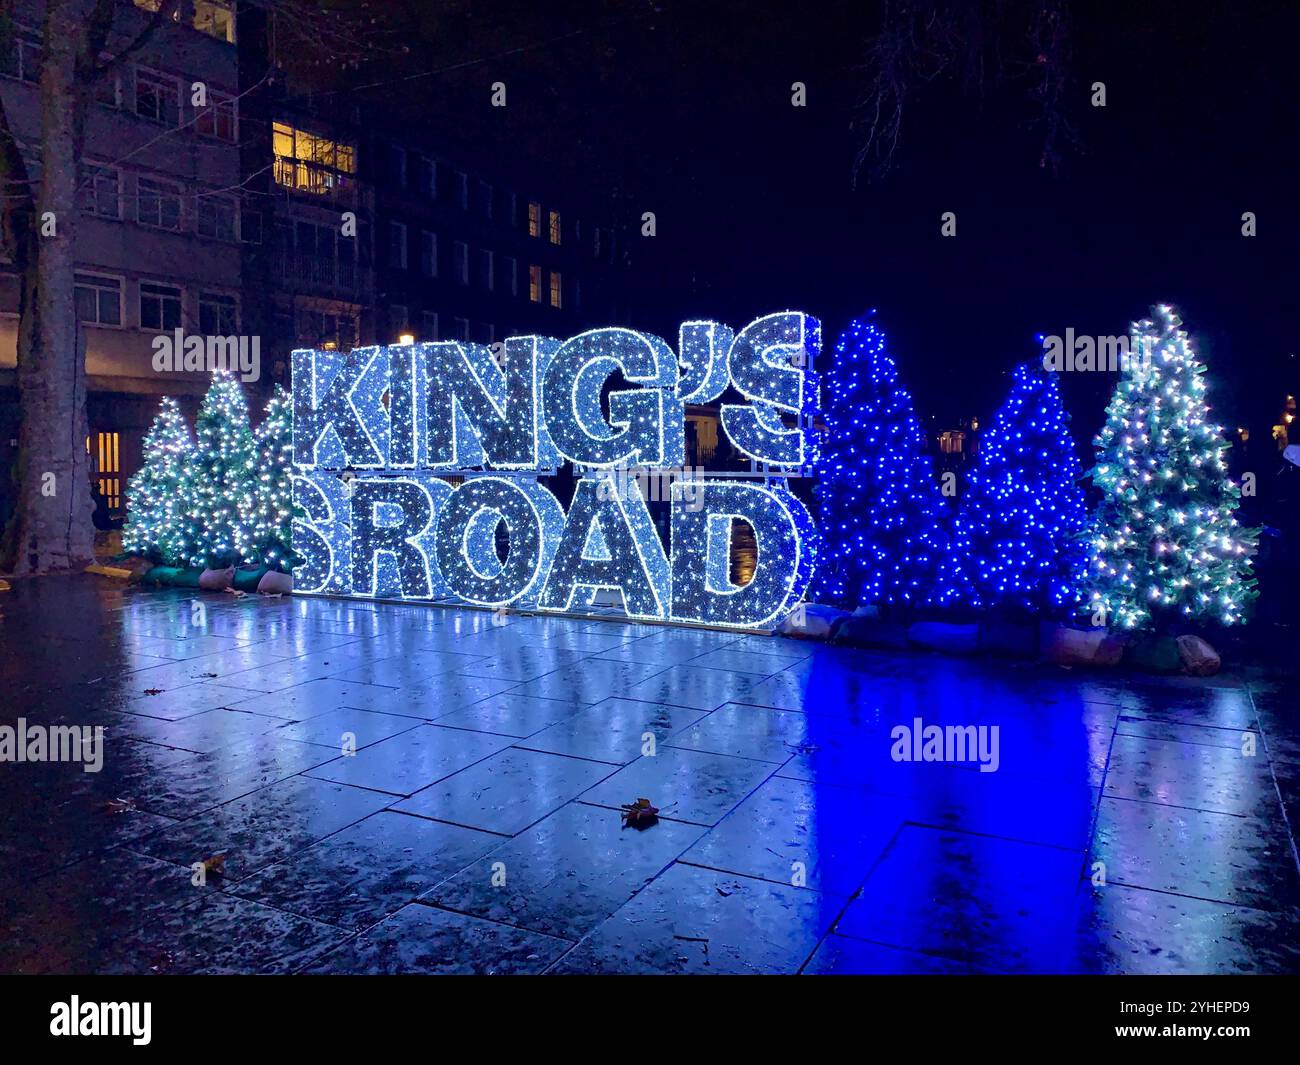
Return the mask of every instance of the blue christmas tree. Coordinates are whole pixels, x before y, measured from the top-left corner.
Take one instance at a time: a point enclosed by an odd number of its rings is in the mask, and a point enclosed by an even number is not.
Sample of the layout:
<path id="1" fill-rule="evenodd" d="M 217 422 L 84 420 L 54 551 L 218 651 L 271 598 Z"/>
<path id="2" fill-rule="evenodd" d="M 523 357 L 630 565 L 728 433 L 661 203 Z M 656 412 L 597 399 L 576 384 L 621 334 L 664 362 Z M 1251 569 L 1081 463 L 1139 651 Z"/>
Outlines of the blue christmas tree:
<path id="1" fill-rule="evenodd" d="M 1010 607 L 1051 613 L 1076 599 L 1087 565 L 1087 519 L 1083 494 L 1078 484 L 1082 471 L 1068 429 L 1068 417 L 1062 405 L 1055 376 L 1033 361 L 1013 370 L 1010 392 L 982 438 L 977 462 L 967 482 L 957 526 L 957 550 L 973 585 L 973 606 Z"/>
<path id="2" fill-rule="evenodd" d="M 824 549 L 818 560 L 818 599 L 852 610 L 861 605 L 920 605 L 940 599 L 940 587 L 955 582 L 947 549 L 948 509 L 940 493 L 910 395 L 899 384 L 896 363 L 886 352 L 886 337 L 872 319 L 873 315 L 855 320 L 837 342 L 824 390 L 823 409 L 827 431 L 817 466 L 817 498 Z"/>

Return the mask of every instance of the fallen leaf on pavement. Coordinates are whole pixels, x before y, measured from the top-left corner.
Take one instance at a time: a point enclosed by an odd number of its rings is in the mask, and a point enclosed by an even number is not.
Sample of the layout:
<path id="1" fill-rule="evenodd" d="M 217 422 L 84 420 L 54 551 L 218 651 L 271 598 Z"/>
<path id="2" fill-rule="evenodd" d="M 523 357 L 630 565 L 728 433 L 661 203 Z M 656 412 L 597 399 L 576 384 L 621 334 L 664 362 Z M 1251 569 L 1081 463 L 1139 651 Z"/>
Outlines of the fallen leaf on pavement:
<path id="1" fill-rule="evenodd" d="M 647 798 L 638 798 L 635 803 L 622 805 L 624 826 L 644 829 L 649 827 L 657 822 L 658 808 L 653 806 Z"/>

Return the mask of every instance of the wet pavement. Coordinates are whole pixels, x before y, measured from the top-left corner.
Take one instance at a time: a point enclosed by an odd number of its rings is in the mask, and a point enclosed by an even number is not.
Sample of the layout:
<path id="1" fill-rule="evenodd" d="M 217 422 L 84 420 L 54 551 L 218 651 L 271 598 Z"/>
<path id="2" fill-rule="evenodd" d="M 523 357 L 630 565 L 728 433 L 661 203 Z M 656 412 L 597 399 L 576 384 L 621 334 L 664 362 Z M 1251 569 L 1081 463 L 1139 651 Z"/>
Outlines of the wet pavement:
<path id="1" fill-rule="evenodd" d="M 151 592 L 83 576 L 16 583 L 0 600 L 0 724 L 103 726 L 103 768 L 91 774 L 75 763 L 0 762 L 0 972 L 527 973 L 1223 973 L 1300 971 L 1300 878 L 1292 829 L 1300 815 L 1300 710 L 1295 689 L 1264 678 L 1165 679 L 920 654 L 857 652 L 771 637 L 352 601 Z M 891 728 L 924 724 L 999 727 L 999 769 L 892 759 Z M 621 826 L 620 806 L 643 796 L 660 808 L 661 822 L 643 831 Z M 201 879 L 192 867 L 223 855 Z"/>

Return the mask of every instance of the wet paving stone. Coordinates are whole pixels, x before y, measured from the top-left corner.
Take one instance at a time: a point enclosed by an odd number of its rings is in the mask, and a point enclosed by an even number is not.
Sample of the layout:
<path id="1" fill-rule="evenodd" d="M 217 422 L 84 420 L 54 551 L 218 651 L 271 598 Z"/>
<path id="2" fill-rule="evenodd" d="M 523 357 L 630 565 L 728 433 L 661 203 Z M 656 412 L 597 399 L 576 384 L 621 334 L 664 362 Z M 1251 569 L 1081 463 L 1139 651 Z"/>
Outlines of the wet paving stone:
<path id="1" fill-rule="evenodd" d="M 282 730 L 286 723 L 282 720 L 231 709 L 215 709 L 175 721 L 167 721 L 139 715 L 120 714 L 106 728 L 106 738 L 110 741 L 120 738 L 134 739 L 199 753 L 208 753 L 245 742 L 275 730 Z"/>
<path id="2" fill-rule="evenodd" d="M 1274 764 L 1287 763 L 1293 765 L 1300 764 L 1300 724 L 1294 720 L 1276 721 L 1261 715 L 1260 727 L 1264 737 L 1264 744 L 1270 759 Z"/>
<path id="3" fill-rule="evenodd" d="M 377 742 L 421 726 L 418 719 L 346 707 L 309 718 L 305 721 L 284 725 L 276 732 L 277 738 L 284 738 L 329 748 L 337 753 L 346 748 L 359 751 Z"/>
<path id="4" fill-rule="evenodd" d="M 503 841 L 496 835 L 395 812 L 381 811 L 329 836 L 286 859 L 228 887 L 229 893 L 272 905 L 280 909 L 351 930 L 364 929 L 412 901 L 434 885 L 451 876 Z"/>
<path id="5" fill-rule="evenodd" d="M 844 904 L 842 898 L 676 863 L 589 934 L 553 970 L 562 973 L 599 974 L 723 974 L 796 973 L 813 952 Z"/>
<path id="6" fill-rule="evenodd" d="M 422 706 L 420 699 L 408 691 L 323 678 L 278 692 L 251 697 L 237 706 L 242 710 L 292 721 L 306 720 L 344 707 L 399 714 L 405 712 L 417 717 Z"/>
<path id="7" fill-rule="evenodd" d="M 306 966 L 302 971 L 307 974 L 430 975 L 519 975 L 541 973 L 572 946 L 568 941 L 416 903 L 406 907 Z"/>
<path id="8" fill-rule="evenodd" d="M 626 696 L 635 685 L 662 672 L 662 666 L 606 661 L 593 658 L 585 661 L 578 667 L 556 671 L 530 681 L 522 682 L 510 690 L 515 693 L 581 704 L 593 704 L 615 696 Z"/>
<path id="9" fill-rule="evenodd" d="M 506 835 L 516 834 L 581 794 L 613 771 L 612 765 L 513 748 L 498 753 L 400 802 L 394 808 L 402 811 Z"/>
<path id="10" fill-rule="evenodd" d="M 940 767 L 938 772 L 926 776 L 927 786 L 910 800 L 910 820 L 930 827 L 951 829 L 1081 852 L 1087 848 L 1101 791 L 1085 783 L 1063 779 L 1052 781 L 1025 779 L 1002 773 L 986 774 L 971 770 Z"/>
<path id="11" fill-rule="evenodd" d="M 612 661 L 651 666 L 657 666 L 661 669 L 691 663 L 702 654 L 727 644 L 700 638 L 697 634 L 690 633 L 683 639 L 674 640 L 655 635 L 645 637 L 602 652 L 596 658 L 602 661 Z"/>
<path id="12" fill-rule="evenodd" d="M 851 901 L 835 928 L 840 934 L 943 956 L 997 972 L 1053 972 L 1062 969 L 1061 944 L 1067 939 L 1082 865 L 1080 853 L 1007 840 L 909 825 L 902 830 L 866 881 L 861 896 Z"/>
<path id="13" fill-rule="evenodd" d="M 147 924 L 163 918 L 196 899 L 202 889 L 192 886 L 189 870 L 127 850 L 119 849 L 84 859 L 35 881 L 28 880 L 23 892 L 0 903 L 0 972 L 29 974 L 88 973 L 100 970 L 108 961 L 112 946 Z"/>
<path id="14" fill-rule="evenodd" d="M 1073 964 L 1082 972 L 1109 974 L 1186 975 L 1195 974 L 1278 974 L 1300 972 L 1300 913 L 1294 909 L 1279 913 L 1113 884 L 1085 892 L 1080 900 Z"/>
<path id="15" fill-rule="evenodd" d="M 567 805 L 422 896 L 423 902 L 574 940 L 614 912 L 693 843 L 702 834 L 698 827 L 664 821 L 643 830 L 623 827 L 621 814 L 597 806 Z"/>
<path id="16" fill-rule="evenodd" d="M 441 716 L 436 719 L 438 725 L 519 738 L 529 737 L 576 714 L 583 709 L 583 704 L 566 702 L 507 692 L 484 699 L 465 708 Z"/>
<path id="17" fill-rule="evenodd" d="M 400 797 L 408 796 L 510 746 L 510 738 L 444 728 L 430 724 L 418 724 L 415 728 L 380 741 L 357 751 L 355 755 L 335 759 L 308 771 L 307 776 L 384 792 Z"/>
<path id="18" fill-rule="evenodd" d="M 691 666 L 716 669 L 762 678 L 771 676 L 803 660 L 801 655 L 784 655 L 776 648 L 759 652 L 730 647 L 707 651 L 689 662 Z"/>
<path id="19" fill-rule="evenodd" d="M 1253 736 L 1256 743 L 1260 742 L 1259 730 L 1197 725 L 1127 716 L 1121 713 L 1116 729 L 1118 735 L 1139 737 L 1233 749 L 1241 752 L 1248 736 Z"/>
<path id="20" fill-rule="evenodd" d="M 737 699 L 744 701 L 750 684 L 762 679 L 751 675 L 741 675 L 687 664 L 671 668 L 616 694 L 644 701 L 683 706 L 695 709 L 710 711 Z"/>
<path id="21" fill-rule="evenodd" d="M 99 704 L 106 709 L 175 721 L 201 714 L 214 709 L 238 707 L 250 698 L 250 693 L 245 690 L 222 685 L 213 680 L 172 690 L 161 690 L 150 696 L 144 689 L 124 692 L 119 690 Z"/>
<path id="22" fill-rule="evenodd" d="M 365 645 L 349 644 L 339 647 L 227 674 L 220 679 L 223 684 L 248 690 L 250 694 L 276 693 L 299 686 L 311 681 L 334 677 L 368 661 L 371 653 L 355 649 Z"/>
<path id="23" fill-rule="evenodd" d="M 1278 762 L 1273 764 L 1275 779 L 1285 811 L 1291 826 L 1300 826 L 1300 763 L 1288 763 Z"/>
<path id="24" fill-rule="evenodd" d="M 740 693 L 732 689 L 731 700 L 739 701 L 814 714 L 832 714 L 858 720 L 870 720 L 879 705 L 882 686 L 879 678 L 866 673 L 836 669 L 819 671 L 814 666 L 810 673 L 803 675 L 788 669 L 748 685 Z"/>
<path id="25" fill-rule="evenodd" d="M 461 609 L 294 597 L 276 600 L 128 587 L 87 577 L 18 582 L 0 603 L 0 675 L 8 720 L 105 727 L 102 770 L 49 762 L 0 766 L 0 964 L 24 972 L 338 972 L 1269 973 L 1296 970 L 1300 895 L 1291 828 L 1300 823 L 1300 737 L 1294 686 L 1259 672 L 1205 679 L 1062 670 L 1041 664 L 861 650 L 749 634 Z M 895 761 L 893 729 L 921 723 L 997 728 L 996 773 L 965 763 Z M 663 811 L 647 832 L 622 828 L 619 807 L 644 796 Z M 225 874 L 195 887 L 190 862 L 226 852 Z M 1260 739 L 1253 759 L 1240 753 L 1245 731 Z M 342 755 L 343 732 L 356 733 L 357 753 Z M 1091 887 L 1094 866 L 1109 886 Z"/>
<path id="26" fill-rule="evenodd" d="M 855 939 L 837 934 L 830 934 L 821 944 L 814 955 L 802 970 L 802 975 L 966 975 L 980 972 L 974 966 L 952 959 L 910 951 Z"/>
<path id="27" fill-rule="evenodd" d="M 841 788 L 773 777 L 766 781 L 680 858 L 683 862 L 845 896 L 857 890 L 871 868 L 901 828 L 908 810 L 906 803 L 894 797 L 871 794 L 860 789 Z"/>
<path id="28" fill-rule="evenodd" d="M 689 727 L 675 734 L 668 742 L 671 746 L 718 754 L 726 754 L 783 764 L 807 745 L 810 736 L 816 729 L 807 715 L 794 711 L 786 711 L 754 705 L 727 703 Z"/>
<path id="29" fill-rule="evenodd" d="M 1108 882 L 1265 909 L 1300 905 L 1300 881 L 1285 826 L 1281 822 L 1138 801 L 1104 798 L 1100 804 L 1091 861 L 1103 861 Z"/>
<path id="30" fill-rule="evenodd" d="M 579 669 L 586 655 L 580 652 L 558 651 L 546 645 L 520 644 L 514 646 L 504 645 L 493 649 L 483 656 L 468 660 L 465 664 L 453 667 L 457 672 L 471 676 L 496 678 L 521 683 L 539 678 L 557 670 Z"/>
<path id="31" fill-rule="evenodd" d="M 616 698 L 581 708 L 575 713 L 517 743 L 521 747 L 618 764 L 627 764 L 642 756 L 652 739 L 656 748 L 665 743 L 676 733 L 704 717 L 704 712 L 687 708 Z"/>
<path id="32" fill-rule="evenodd" d="M 69 797 L 60 791 L 57 800 L 29 798 L 24 808 L 30 814 L 26 819 L 7 818 L 0 822 L 0 899 L 8 899 L 27 890 L 33 877 L 52 872 L 90 855 L 129 845 L 173 823 L 173 819 L 130 807 L 113 799 L 98 798 L 110 792 L 106 790 L 97 793 L 84 793 Z"/>
<path id="33" fill-rule="evenodd" d="M 661 811 L 659 816 L 708 826 L 716 824 L 776 769 L 774 764 L 750 759 L 675 748 L 664 746 L 652 757 L 642 757 L 614 773 L 582 795 L 583 801 L 615 809 L 645 796 Z"/>
<path id="34" fill-rule="evenodd" d="M 131 845 L 134 850 L 187 867 L 217 855 L 225 855 L 222 871 L 222 882 L 235 882 L 266 866 L 283 861 L 321 839 L 390 805 L 391 797 L 375 792 L 296 775 L 240 797 L 205 813 L 168 826 Z"/>
<path id="35" fill-rule="evenodd" d="M 1112 746 L 1105 787 L 1106 795 L 1249 816 L 1274 817 L 1277 812 L 1277 800 L 1266 758 L 1245 756 L 1239 747 L 1235 749 L 1122 735 L 1117 735 Z"/>
<path id="36" fill-rule="evenodd" d="M 187 660 L 239 649 L 240 642 L 229 637 L 208 635 L 192 637 L 188 639 L 171 639 L 134 634 L 124 638 L 124 646 L 134 651 L 161 659 L 176 660 Z"/>
<path id="37" fill-rule="evenodd" d="M 468 671 L 474 663 L 483 661 L 483 656 L 450 649 L 438 649 L 415 643 L 404 651 L 392 646 L 383 645 L 373 650 L 377 657 L 361 659 L 338 670 L 330 675 L 345 681 L 402 688 L 427 686 L 431 679 L 447 673 Z"/>
<path id="38" fill-rule="evenodd" d="M 173 818 L 187 818 L 330 761 L 333 753 L 317 746 L 276 739 L 273 731 L 249 741 L 201 755 L 157 746 L 158 755 L 144 750 L 157 745 L 139 744 L 122 745 L 123 750 L 129 747 L 134 756 L 126 765 L 100 775 L 93 783 L 94 793 L 103 803 L 115 798 L 126 799 L 141 809 Z M 158 759 L 163 757 L 173 758 L 160 770 Z"/>
<path id="39" fill-rule="evenodd" d="M 246 974 L 281 975 L 294 972 L 344 939 L 348 933 L 329 925 L 299 917 L 259 903 L 213 891 L 188 906 L 162 914 L 138 930 L 131 938 L 114 941 L 100 970 L 110 974 L 168 974 L 211 975 Z"/>

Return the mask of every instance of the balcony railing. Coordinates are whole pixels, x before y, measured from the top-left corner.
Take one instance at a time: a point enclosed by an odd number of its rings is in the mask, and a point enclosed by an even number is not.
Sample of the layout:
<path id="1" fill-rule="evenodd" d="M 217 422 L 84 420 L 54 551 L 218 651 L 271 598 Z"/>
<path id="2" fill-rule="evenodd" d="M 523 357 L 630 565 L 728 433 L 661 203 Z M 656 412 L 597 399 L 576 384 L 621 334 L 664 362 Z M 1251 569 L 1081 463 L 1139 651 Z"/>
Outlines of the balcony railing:
<path id="1" fill-rule="evenodd" d="M 353 177 L 328 167 L 306 161 L 278 156 L 274 160 L 273 178 L 277 184 L 292 191 L 340 205 L 357 206 L 359 201 L 359 186 Z"/>
<path id="2" fill-rule="evenodd" d="M 285 286 L 291 289 L 336 297 L 354 299 L 368 295 L 373 287 L 373 275 L 370 269 L 353 262 L 302 254 L 289 250 L 281 250 L 274 254 L 275 277 Z"/>

